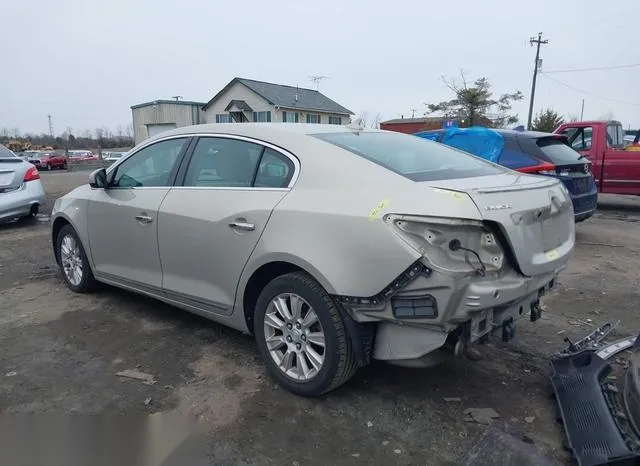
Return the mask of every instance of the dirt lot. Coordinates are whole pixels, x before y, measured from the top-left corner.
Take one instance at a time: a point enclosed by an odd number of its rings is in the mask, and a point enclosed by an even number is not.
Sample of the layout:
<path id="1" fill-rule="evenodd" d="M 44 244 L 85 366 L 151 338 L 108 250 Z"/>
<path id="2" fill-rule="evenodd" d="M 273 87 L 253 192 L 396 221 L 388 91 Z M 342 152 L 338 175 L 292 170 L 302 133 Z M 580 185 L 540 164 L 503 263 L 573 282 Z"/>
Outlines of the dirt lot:
<path id="1" fill-rule="evenodd" d="M 296 397 L 276 387 L 267 377 L 250 338 L 164 304 L 109 287 L 93 295 L 77 295 L 67 290 L 58 274 L 51 252 L 48 221 L 21 222 L 0 227 L 0 413 L 142 414 L 174 411 L 198 416 L 205 424 L 208 453 L 212 464 L 272 464 L 283 465 L 344 464 L 408 464 L 459 465 L 487 427 L 465 421 L 463 411 L 468 408 L 494 408 L 503 421 L 522 430 L 539 447 L 562 464 L 567 461 L 561 427 L 557 424 L 548 379 L 547 355 L 561 347 L 564 336 L 582 336 L 595 324 L 613 318 L 621 319 L 618 335 L 636 333 L 640 316 L 638 253 L 640 249 L 640 199 L 605 197 L 597 217 L 577 226 L 578 245 L 575 258 L 561 277 L 557 290 L 545 300 L 547 311 L 541 321 L 532 324 L 524 319 L 518 323 L 515 341 L 506 345 L 494 340 L 480 348 L 485 358 L 477 363 L 461 358 L 447 365 L 431 369 L 403 369 L 377 363 L 359 372 L 351 382 L 322 399 L 310 400 Z M 55 172 L 42 175 L 51 200 L 41 211 L 49 213 L 54 198 L 85 182 L 87 172 Z M 114 375 L 123 369 L 136 369 L 153 375 L 157 383 L 150 385 Z"/>

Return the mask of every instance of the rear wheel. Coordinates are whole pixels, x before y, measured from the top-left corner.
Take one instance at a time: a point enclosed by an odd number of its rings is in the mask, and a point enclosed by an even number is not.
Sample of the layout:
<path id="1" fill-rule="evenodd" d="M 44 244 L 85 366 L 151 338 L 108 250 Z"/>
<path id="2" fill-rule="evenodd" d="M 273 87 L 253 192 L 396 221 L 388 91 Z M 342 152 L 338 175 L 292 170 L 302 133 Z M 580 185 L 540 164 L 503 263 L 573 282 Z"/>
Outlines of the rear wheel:
<path id="1" fill-rule="evenodd" d="M 89 265 L 88 259 L 76 232 L 71 225 L 65 225 L 58 233 L 56 244 L 56 250 L 63 277 L 67 285 L 72 291 L 80 293 L 88 292 L 94 289 L 97 284 Z"/>
<path id="2" fill-rule="evenodd" d="M 346 331 L 342 315 L 328 294 L 315 280 L 303 273 L 296 272 L 278 277 L 270 282 L 262 291 L 257 301 L 254 319 L 254 331 L 259 351 L 271 376 L 282 386 L 289 391 L 303 396 L 317 396 L 333 390 L 351 378 L 358 368 L 351 342 Z"/>

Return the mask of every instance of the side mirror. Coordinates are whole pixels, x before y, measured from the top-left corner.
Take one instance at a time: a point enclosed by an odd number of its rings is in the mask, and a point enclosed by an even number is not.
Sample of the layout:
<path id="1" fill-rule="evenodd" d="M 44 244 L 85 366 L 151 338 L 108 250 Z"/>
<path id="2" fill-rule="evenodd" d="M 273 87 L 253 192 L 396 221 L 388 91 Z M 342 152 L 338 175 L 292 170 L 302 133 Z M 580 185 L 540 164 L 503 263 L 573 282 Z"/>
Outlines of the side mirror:
<path id="1" fill-rule="evenodd" d="M 107 182 L 107 176 L 105 168 L 101 168 L 92 172 L 89 177 L 89 184 L 91 188 L 106 188 L 108 183 Z"/>

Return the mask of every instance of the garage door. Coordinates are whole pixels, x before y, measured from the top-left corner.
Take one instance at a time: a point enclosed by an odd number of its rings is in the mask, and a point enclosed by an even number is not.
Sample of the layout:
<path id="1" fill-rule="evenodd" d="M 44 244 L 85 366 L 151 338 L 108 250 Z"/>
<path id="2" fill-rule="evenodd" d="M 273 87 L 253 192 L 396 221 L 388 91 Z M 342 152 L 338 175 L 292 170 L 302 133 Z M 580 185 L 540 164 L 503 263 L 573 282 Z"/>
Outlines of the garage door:
<path id="1" fill-rule="evenodd" d="M 175 123 L 168 123 L 166 124 L 148 124 L 147 127 L 147 131 L 148 137 L 151 137 L 166 131 L 177 128 Z"/>

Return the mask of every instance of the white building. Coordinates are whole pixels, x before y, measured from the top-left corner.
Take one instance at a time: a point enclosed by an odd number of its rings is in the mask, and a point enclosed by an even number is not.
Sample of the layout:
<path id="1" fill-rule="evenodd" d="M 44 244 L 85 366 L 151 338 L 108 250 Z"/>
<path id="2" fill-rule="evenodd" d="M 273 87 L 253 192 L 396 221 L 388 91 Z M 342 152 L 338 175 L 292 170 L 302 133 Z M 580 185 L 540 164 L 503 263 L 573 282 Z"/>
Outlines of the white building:
<path id="1" fill-rule="evenodd" d="M 281 85 L 236 77 L 211 99 L 202 109 L 205 113 L 206 123 L 247 122 L 290 122 L 336 124 L 348 124 L 353 112 L 330 99 L 318 91 L 294 86 Z"/>

